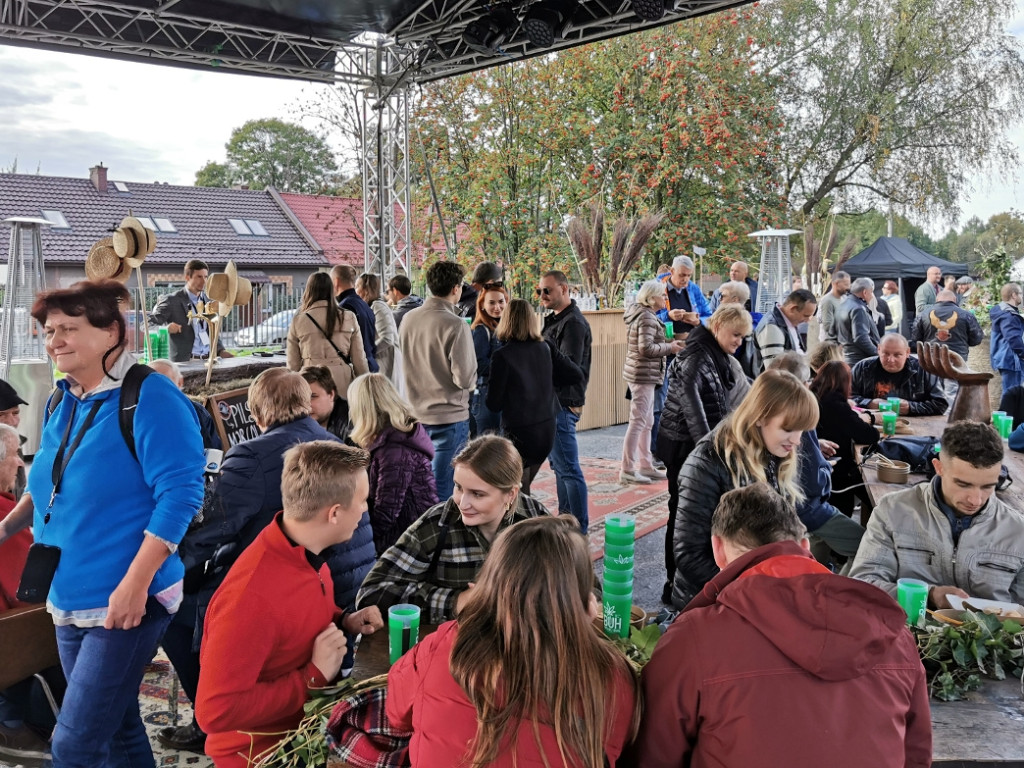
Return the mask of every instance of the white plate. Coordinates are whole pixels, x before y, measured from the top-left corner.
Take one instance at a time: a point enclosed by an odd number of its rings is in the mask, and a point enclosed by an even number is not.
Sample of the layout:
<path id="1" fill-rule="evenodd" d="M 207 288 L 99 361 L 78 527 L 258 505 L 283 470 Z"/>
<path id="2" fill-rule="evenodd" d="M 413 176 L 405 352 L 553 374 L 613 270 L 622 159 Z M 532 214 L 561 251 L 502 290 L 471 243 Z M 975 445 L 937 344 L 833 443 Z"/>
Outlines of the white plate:
<path id="1" fill-rule="evenodd" d="M 1024 607 L 1018 604 L 1007 602 L 991 600 L 973 597 L 963 598 L 950 594 L 947 598 L 952 608 L 959 610 L 968 610 L 983 611 L 989 608 L 998 610 L 1002 613 L 1006 613 L 1014 611 L 1024 613 Z"/>

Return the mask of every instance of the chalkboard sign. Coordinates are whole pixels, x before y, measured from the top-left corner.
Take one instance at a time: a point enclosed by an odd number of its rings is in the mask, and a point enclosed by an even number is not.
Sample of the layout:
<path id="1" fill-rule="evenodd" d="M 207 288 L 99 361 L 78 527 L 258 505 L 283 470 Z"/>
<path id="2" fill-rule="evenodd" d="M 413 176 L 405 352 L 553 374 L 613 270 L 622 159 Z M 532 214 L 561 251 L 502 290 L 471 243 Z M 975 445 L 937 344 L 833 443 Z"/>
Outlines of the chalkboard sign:
<path id="1" fill-rule="evenodd" d="M 225 450 L 259 435 L 260 431 L 251 416 L 248 400 L 248 387 L 212 395 L 207 399 L 206 406 L 213 418 Z"/>

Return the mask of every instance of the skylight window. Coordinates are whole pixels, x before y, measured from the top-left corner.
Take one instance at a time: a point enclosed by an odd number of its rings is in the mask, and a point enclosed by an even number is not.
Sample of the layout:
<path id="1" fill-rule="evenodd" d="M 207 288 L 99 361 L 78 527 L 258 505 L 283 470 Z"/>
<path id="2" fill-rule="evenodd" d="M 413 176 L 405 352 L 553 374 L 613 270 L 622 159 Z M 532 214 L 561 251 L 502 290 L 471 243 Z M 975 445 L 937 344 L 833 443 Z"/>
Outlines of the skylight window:
<path id="1" fill-rule="evenodd" d="M 251 219 L 227 219 L 237 235 L 250 236 L 266 237 L 270 236 L 259 220 Z"/>
<path id="2" fill-rule="evenodd" d="M 123 182 L 118 181 L 114 181 L 113 184 L 117 191 L 123 193 L 129 193 L 130 191 L 127 185 Z"/>
<path id="3" fill-rule="evenodd" d="M 158 231 L 154 221 L 151 217 L 141 216 L 137 216 L 138 220 L 142 223 L 144 227 L 153 231 Z"/>
<path id="4" fill-rule="evenodd" d="M 176 233 L 177 231 L 170 219 L 159 217 L 154 217 L 153 221 L 155 222 L 158 231 L 162 233 Z"/>
<path id="5" fill-rule="evenodd" d="M 71 228 L 68 222 L 62 212 L 57 210 L 42 210 L 41 212 L 44 218 L 51 222 L 53 229 L 69 229 Z"/>
<path id="6" fill-rule="evenodd" d="M 268 236 L 268 233 L 259 220 L 251 219 L 246 219 L 245 222 L 255 236 Z"/>

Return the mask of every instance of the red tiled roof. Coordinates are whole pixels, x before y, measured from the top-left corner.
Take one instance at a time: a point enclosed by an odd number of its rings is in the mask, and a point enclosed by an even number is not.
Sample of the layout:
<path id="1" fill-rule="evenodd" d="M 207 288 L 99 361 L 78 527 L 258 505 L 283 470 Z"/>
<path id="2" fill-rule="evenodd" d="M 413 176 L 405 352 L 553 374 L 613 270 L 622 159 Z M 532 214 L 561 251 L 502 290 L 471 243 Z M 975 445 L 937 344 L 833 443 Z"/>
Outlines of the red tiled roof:
<path id="1" fill-rule="evenodd" d="M 157 233 L 158 249 L 147 258 L 147 264 L 173 264 L 176 270 L 189 258 L 202 258 L 216 271 L 231 258 L 240 267 L 280 266 L 317 267 L 326 264 L 323 255 L 303 237 L 267 191 L 191 187 L 154 183 L 124 182 L 129 192 L 119 192 L 111 180 L 107 192 L 99 193 L 87 177 L 81 179 L 19 174 L 0 174 L 0 220 L 13 216 L 40 216 L 43 209 L 61 211 L 70 225 L 70 231 L 43 227 L 42 242 L 46 262 L 83 263 L 91 244 L 109 234 L 130 211 L 138 216 L 156 216 L 170 219 L 178 233 Z M 228 222 L 228 218 L 255 219 L 262 224 L 269 237 L 239 236 Z"/>
<path id="2" fill-rule="evenodd" d="M 322 249 L 325 257 L 330 264 L 348 264 L 361 267 L 365 261 L 362 233 L 363 221 L 363 204 L 361 199 L 336 197 L 323 195 L 309 195 L 290 193 L 282 193 L 279 195 Z"/>
<path id="3" fill-rule="evenodd" d="M 321 195 L 309 195 L 281 192 L 280 197 L 323 250 L 324 255 L 331 264 L 349 264 L 360 267 L 365 263 L 363 239 L 363 200 L 356 198 L 346 198 Z M 420 230 L 418 218 L 425 220 L 434 216 L 432 210 L 414 215 L 414 236 L 413 250 L 417 261 L 422 262 L 428 249 L 420 242 L 415 242 L 416 232 Z M 435 218 L 432 232 L 433 240 L 429 249 L 432 253 L 445 254 L 447 250 Z M 467 227 L 461 223 L 456 229 L 461 240 L 465 238 Z"/>

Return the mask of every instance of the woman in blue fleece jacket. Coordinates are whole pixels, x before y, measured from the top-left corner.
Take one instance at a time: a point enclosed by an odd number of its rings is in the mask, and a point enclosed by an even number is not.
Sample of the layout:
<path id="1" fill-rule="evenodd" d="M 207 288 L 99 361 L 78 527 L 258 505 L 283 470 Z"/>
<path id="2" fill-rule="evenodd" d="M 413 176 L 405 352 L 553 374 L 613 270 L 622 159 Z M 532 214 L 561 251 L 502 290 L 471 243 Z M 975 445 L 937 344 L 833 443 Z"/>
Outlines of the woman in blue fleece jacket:
<path id="1" fill-rule="evenodd" d="M 31 314 L 44 326 L 47 353 L 66 378 L 58 383 L 63 396 L 45 425 L 29 478 L 28 492 L 0 525 L 0 541 L 31 523 L 38 543 L 60 548 L 60 557 L 46 603 L 57 627 L 57 639 L 68 688 L 52 742 L 53 766 L 154 766 L 154 759 L 139 712 L 138 691 L 144 669 L 181 600 L 183 568 L 175 549 L 202 500 L 204 456 L 197 418 L 191 404 L 167 377 L 150 375 L 143 380 L 133 418 L 136 458 L 132 456 L 119 427 L 121 382 L 135 361 L 125 348 L 126 325 L 122 311 L 128 307 L 129 293 L 119 282 L 79 282 L 71 288 L 39 294 Z"/>

